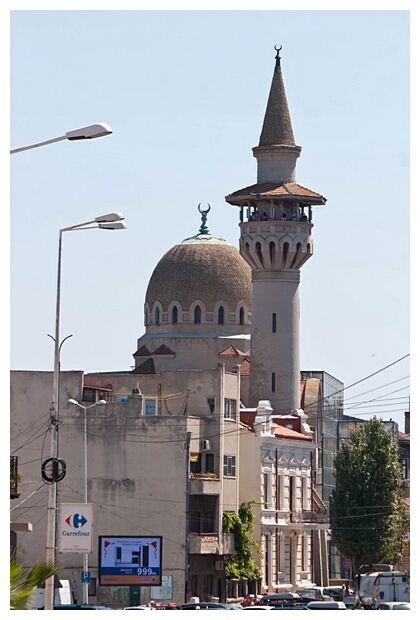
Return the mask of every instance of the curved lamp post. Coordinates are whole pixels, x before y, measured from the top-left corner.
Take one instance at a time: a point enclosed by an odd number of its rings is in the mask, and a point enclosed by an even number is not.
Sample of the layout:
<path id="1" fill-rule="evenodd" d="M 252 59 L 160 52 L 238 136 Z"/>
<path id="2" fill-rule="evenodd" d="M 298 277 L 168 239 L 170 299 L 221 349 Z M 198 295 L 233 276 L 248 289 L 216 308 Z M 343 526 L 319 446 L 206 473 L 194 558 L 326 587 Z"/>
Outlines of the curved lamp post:
<path id="1" fill-rule="evenodd" d="M 104 123 L 97 123 L 92 125 L 74 130 L 68 131 L 65 135 L 45 141 L 11 150 L 9 154 L 13 154 L 27 150 L 39 147 L 63 140 L 79 140 L 92 139 L 111 134 L 112 130 L 110 126 Z"/>
<path id="2" fill-rule="evenodd" d="M 87 470 L 88 472 L 87 463 L 88 463 L 87 458 L 87 410 L 98 405 L 106 405 L 106 400 L 100 400 L 96 402 L 92 405 L 86 407 L 74 399 L 69 399 L 68 402 L 70 404 L 75 405 L 82 409 L 84 413 L 84 504 L 88 504 L 88 479 Z M 83 583 L 83 604 L 88 604 L 88 583 Z M 88 564 L 89 554 L 86 552 L 84 555 L 83 570 L 86 574 L 88 571 Z"/>
<path id="3" fill-rule="evenodd" d="M 59 333 L 60 319 L 61 273 L 61 262 L 62 236 L 63 232 L 77 231 L 97 228 L 111 230 L 126 229 L 125 216 L 119 212 L 116 212 L 97 217 L 93 220 L 61 229 L 59 233 L 59 239 L 57 281 L 56 314 L 55 322 L 54 353 L 53 396 L 50 421 L 51 425 L 51 458 L 58 460 L 58 436 L 59 414 L 59 385 L 60 363 L 60 337 Z M 48 501 L 47 524 L 46 562 L 55 562 L 55 542 L 57 499 L 57 483 L 54 479 L 49 488 Z M 44 610 L 53 609 L 54 595 L 54 578 L 45 581 L 45 589 Z"/>

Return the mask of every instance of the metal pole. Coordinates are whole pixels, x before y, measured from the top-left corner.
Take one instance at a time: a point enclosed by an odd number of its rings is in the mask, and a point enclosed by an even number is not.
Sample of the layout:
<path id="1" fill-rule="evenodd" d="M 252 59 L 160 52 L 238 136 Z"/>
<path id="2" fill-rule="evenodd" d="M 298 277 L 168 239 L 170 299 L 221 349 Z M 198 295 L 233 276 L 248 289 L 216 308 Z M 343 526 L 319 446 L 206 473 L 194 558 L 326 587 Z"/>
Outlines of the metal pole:
<path id="1" fill-rule="evenodd" d="M 84 502 L 86 506 L 88 499 L 88 488 L 87 465 L 87 407 L 83 407 L 84 413 Z M 88 583 L 83 583 L 83 603 L 88 605 Z M 84 555 L 83 570 L 86 574 L 88 571 L 88 554 L 87 551 Z"/>
<path id="2" fill-rule="evenodd" d="M 189 568 L 189 486 L 190 464 L 190 443 L 192 435 L 192 432 L 187 432 L 186 449 L 186 516 L 185 539 L 185 585 L 184 600 L 187 604 L 188 592 Z"/>
<path id="3" fill-rule="evenodd" d="M 60 314 L 61 259 L 62 237 L 62 232 L 60 229 L 59 236 L 57 280 L 56 312 L 55 325 L 54 360 L 53 387 L 53 398 L 51 416 L 51 458 L 57 459 L 59 412 L 59 382 L 60 360 L 59 332 Z M 47 525 L 46 563 L 55 562 L 55 546 L 56 524 L 57 498 L 57 484 L 54 479 L 49 488 L 48 498 Z M 52 610 L 54 602 L 54 575 L 45 581 L 44 606 L 44 610 Z M 53 460 L 53 476 L 56 470 Z"/>

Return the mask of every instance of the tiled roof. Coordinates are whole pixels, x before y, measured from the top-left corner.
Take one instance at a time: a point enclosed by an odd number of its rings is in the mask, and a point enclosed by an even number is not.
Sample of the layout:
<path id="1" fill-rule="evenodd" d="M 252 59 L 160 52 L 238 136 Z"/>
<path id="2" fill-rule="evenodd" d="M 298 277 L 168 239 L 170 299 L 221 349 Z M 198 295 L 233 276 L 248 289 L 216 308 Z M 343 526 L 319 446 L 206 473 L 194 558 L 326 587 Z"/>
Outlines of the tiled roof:
<path id="1" fill-rule="evenodd" d="M 132 372 L 132 374 L 148 374 L 146 375 L 156 374 L 155 366 L 154 363 L 152 359 L 149 359 L 139 366 L 136 367 Z"/>
<path id="2" fill-rule="evenodd" d="M 170 348 L 166 345 L 163 344 L 155 350 L 154 355 L 175 355 L 175 352 Z"/>
<path id="3" fill-rule="evenodd" d="M 144 345 L 138 349 L 133 355 L 133 357 L 150 357 L 151 355 L 150 350 L 149 352 L 148 348 Z"/>
<path id="4" fill-rule="evenodd" d="M 240 366 L 240 375 L 243 376 L 249 376 L 250 372 L 250 363 L 248 359 L 244 359 Z"/>
<path id="5" fill-rule="evenodd" d="M 283 439 L 296 439 L 304 441 L 312 442 L 312 438 L 305 435 L 292 429 L 290 429 L 285 426 L 280 425 L 274 422 L 275 430 L 274 432 L 276 437 Z"/>
<path id="6" fill-rule="evenodd" d="M 292 439 L 312 442 L 312 438 L 299 432 L 282 425 L 274 422 L 274 426 L 275 428 L 274 433 L 276 437 L 280 439 L 293 440 Z M 253 426 L 256 415 L 256 409 L 251 410 L 240 410 L 240 422 L 243 427 L 249 429 L 247 430 L 253 431 Z"/>
<path id="7" fill-rule="evenodd" d="M 282 184 L 265 182 L 267 183 L 258 183 L 236 191 L 230 194 L 225 197 L 228 202 L 235 198 L 249 199 L 279 197 L 301 197 L 315 200 L 323 205 L 327 200 L 321 195 L 296 183 L 286 183 Z"/>
<path id="8" fill-rule="evenodd" d="M 246 356 L 247 354 L 241 351 L 232 345 L 223 351 L 218 354 L 221 356 Z"/>

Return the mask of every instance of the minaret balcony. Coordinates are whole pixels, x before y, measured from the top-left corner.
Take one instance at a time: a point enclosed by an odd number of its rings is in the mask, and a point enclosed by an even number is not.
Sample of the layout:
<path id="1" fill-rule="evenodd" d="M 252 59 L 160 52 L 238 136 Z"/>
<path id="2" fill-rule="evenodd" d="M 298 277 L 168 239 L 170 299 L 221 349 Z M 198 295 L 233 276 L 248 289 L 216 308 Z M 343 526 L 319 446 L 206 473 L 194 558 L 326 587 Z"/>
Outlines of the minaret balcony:
<path id="1" fill-rule="evenodd" d="M 313 255 L 313 241 L 311 233 L 313 225 L 311 222 L 286 221 L 251 221 L 241 223 L 240 253 L 253 269 L 299 270 L 306 261 Z"/>

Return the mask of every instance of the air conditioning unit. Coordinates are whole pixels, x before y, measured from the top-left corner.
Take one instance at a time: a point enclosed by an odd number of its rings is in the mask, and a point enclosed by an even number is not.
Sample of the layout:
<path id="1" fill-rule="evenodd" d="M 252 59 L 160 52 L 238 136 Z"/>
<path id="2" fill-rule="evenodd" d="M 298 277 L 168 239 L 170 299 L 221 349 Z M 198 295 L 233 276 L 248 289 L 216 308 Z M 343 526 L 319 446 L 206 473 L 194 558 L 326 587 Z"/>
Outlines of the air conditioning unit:
<path id="1" fill-rule="evenodd" d="M 219 561 L 220 560 L 216 561 L 215 560 L 214 566 L 216 571 L 223 571 L 224 569 L 224 564 L 223 560 Z"/>
<path id="2" fill-rule="evenodd" d="M 209 440 L 201 440 L 201 451 L 207 451 L 211 449 L 211 444 Z"/>

